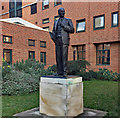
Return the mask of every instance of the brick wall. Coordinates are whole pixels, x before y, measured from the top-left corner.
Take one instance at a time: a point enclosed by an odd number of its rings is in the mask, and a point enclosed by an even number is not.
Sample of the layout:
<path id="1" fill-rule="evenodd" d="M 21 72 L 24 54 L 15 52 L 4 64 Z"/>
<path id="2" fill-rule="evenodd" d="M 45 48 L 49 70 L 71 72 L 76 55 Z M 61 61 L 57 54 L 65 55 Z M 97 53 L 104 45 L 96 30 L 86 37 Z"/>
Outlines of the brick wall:
<path id="1" fill-rule="evenodd" d="M 46 52 L 46 63 L 47 67 L 49 65 L 53 65 L 51 64 L 55 63 L 54 58 L 55 58 L 53 52 L 53 47 L 54 49 L 53 43 L 50 39 L 49 34 L 48 36 L 48 32 L 35 29 L 22 26 L 14 24 L 8 23 L 3 22 L 2 33 L 2 35 L 12 36 L 12 44 L 3 43 L 3 45 L 2 43 L 3 49 L 12 49 L 12 63 L 15 63 L 17 60 L 20 61 L 23 59 L 25 60 L 28 59 L 28 51 L 35 51 L 35 59 L 40 61 L 40 52 Z M 31 46 L 28 46 L 28 39 L 32 39 L 35 40 L 35 47 Z M 40 41 L 46 41 L 46 48 L 41 48 L 40 45 Z"/>

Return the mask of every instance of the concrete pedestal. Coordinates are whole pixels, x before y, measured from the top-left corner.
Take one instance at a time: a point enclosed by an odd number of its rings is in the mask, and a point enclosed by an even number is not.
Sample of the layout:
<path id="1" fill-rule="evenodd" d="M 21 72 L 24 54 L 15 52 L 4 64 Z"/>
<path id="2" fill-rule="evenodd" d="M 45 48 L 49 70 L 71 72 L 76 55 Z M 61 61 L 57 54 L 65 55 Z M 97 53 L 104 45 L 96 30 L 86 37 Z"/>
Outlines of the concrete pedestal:
<path id="1" fill-rule="evenodd" d="M 45 114 L 49 116 L 77 116 L 82 113 L 83 113 L 83 88 L 82 77 L 68 77 L 67 79 L 63 78 L 60 78 L 48 76 L 49 77 L 41 77 L 40 86 L 40 113 Z"/>

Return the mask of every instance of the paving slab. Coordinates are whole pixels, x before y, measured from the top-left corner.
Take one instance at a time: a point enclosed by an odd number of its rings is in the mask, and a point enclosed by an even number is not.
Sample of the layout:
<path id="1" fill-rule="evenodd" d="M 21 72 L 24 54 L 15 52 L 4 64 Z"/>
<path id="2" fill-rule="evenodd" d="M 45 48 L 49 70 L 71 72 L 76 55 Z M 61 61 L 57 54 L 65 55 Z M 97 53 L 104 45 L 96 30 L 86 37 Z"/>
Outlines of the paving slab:
<path id="1" fill-rule="evenodd" d="M 23 117 L 28 118 L 56 118 L 56 116 L 52 117 L 54 116 L 48 116 L 44 114 L 40 114 L 39 112 L 39 108 L 34 108 L 30 110 L 29 110 L 19 113 L 18 113 L 12 116 L 16 116 L 18 118 L 25 118 Z M 101 118 L 107 114 L 107 112 L 98 110 L 91 109 L 89 108 L 84 108 L 84 112 L 78 116 L 74 117 L 77 118 L 81 118 L 90 117 L 91 115 L 91 118 L 97 118 L 95 117 L 99 116 L 99 118 Z M 65 116 L 57 116 L 57 118 L 62 118 Z M 67 117 L 70 118 L 72 117 Z M 65 118 L 67 118 L 66 116 Z"/>

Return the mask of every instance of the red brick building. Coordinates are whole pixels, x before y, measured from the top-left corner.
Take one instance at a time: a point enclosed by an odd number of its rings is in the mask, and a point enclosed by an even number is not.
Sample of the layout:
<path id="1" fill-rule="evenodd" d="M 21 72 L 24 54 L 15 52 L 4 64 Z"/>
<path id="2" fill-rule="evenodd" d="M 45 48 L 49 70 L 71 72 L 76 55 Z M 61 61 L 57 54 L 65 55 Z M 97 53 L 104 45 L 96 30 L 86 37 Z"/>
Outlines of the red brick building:
<path id="1" fill-rule="evenodd" d="M 31 26 L 31 28 L 29 23 L 29 27 L 25 26 L 27 24 L 24 24 L 23 20 L 22 20 L 19 18 L 17 18 L 17 22 L 15 23 L 8 22 L 8 20 L 6 21 L 1 21 L 2 23 L 2 38 L 3 42 L 2 47 L 3 58 L 9 63 L 15 63 L 16 61 L 20 61 L 23 59 L 25 60 L 29 58 L 33 59 L 34 58 L 42 63 L 44 63 L 47 65 L 51 65 L 56 62 L 54 61 L 55 55 L 53 54 L 52 56 L 48 54 L 52 54 L 53 50 L 49 45 L 52 45 L 50 46 L 54 47 L 54 45 L 52 41 L 47 39 L 50 39 L 48 31 L 43 30 L 45 29 L 40 29 L 39 27 L 35 27 Z M 12 21 L 16 20 L 16 18 L 14 19 L 12 19 Z M 18 23 L 19 21 L 19 25 Z"/>
<path id="2" fill-rule="evenodd" d="M 120 3 L 118 2 L 66 2 L 60 1 L 50 2 L 47 0 L 42 0 L 44 1 L 26 2 L 20 2 L 19 0 L 19 3 L 14 2 L 12 3 L 8 1 L 9 2 L 3 2 L 2 5 L 2 14 L 0 15 L 2 19 L 5 19 L 11 17 L 20 17 L 25 20 L 30 22 L 38 26 L 51 31 L 53 27 L 54 20 L 58 18 L 58 12 L 57 12 L 60 7 L 64 7 L 66 12 L 65 17 L 70 18 L 72 19 L 74 27 L 75 27 L 75 33 L 71 35 L 69 50 L 69 60 L 75 60 L 80 59 L 78 60 L 84 59 L 90 62 L 91 65 L 90 68 L 95 70 L 99 68 L 106 68 L 111 69 L 120 73 L 120 44 L 119 29 L 120 23 L 119 21 L 120 17 L 119 13 L 120 9 Z M 47 46 L 42 50 L 46 50 L 46 63 L 47 65 L 51 65 L 55 63 L 55 56 L 54 45 L 50 40 L 49 34 L 46 31 L 46 38 L 43 39 L 46 40 Z M 29 30 L 26 32 L 29 34 L 34 34 L 32 38 L 27 37 L 26 39 L 34 39 L 38 40 L 38 43 L 40 41 L 39 36 L 35 38 L 37 30 L 33 31 L 35 33 L 29 33 Z M 40 54 L 36 52 L 35 51 L 35 57 L 37 60 L 41 60 L 40 58 Z M 38 34 L 42 37 L 41 38 L 45 36 L 44 31 L 38 31 L 42 34 Z M 10 32 L 13 32 L 10 36 L 14 36 L 14 34 L 14 30 L 17 32 L 16 29 L 18 26 L 17 24 L 15 27 L 17 27 L 12 31 Z M 29 55 L 27 54 L 28 50 L 28 47 L 24 46 L 25 50 L 27 48 L 26 54 L 24 55 Z M 21 54 L 20 59 L 21 61 L 22 57 L 24 59 L 29 58 L 26 56 L 24 58 Z M 1 35 L 5 35 L 6 31 L 4 29 Z M 4 47 L 4 46 L 8 44 L 2 43 L 4 49 L 9 47 Z M 14 54 L 13 56 L 12 54 L 14 62 L 19 59 L 14 58 Z M 19 25 L 19 27 L 22 27 L 23 33 L 25 27 Z M 5 26 L 11 28 L 10 27 L 7 22 Z M 36 46 L 35 48 L 36 51 L 38 50 Z M 39 48 L 39 53 L 41 49 L 42 48 Z M 26 41 L 26 46 L 27 46 L 27 42 Z M 37 46 L 37 42 L 36 40 L 36 44 Z M 31 29 L 30 32 L 32 32 L 32 31 Z M 5 27 L 4 24 L 3 27 Z M 8 28 L 6 29 L 9 30 Z M 13 45 L 12 43 L 11 46 Z M 52 49 L 50 48 L 53 47 Z"/>

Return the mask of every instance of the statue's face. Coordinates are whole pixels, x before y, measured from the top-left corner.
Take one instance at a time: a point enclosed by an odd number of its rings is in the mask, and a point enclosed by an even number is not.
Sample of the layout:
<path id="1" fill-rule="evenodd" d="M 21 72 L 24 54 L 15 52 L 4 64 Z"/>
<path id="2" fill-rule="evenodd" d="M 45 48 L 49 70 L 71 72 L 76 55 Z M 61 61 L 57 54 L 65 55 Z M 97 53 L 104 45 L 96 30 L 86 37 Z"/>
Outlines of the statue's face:
<path id="1" fill-rule="evenodd" d="M 65 14 L 65 11 L 62 7 L 58 12 L 59 16 L 62 18 L 63 18 Z"/>

